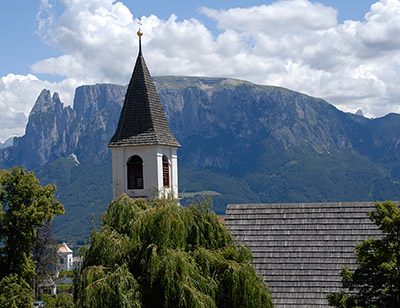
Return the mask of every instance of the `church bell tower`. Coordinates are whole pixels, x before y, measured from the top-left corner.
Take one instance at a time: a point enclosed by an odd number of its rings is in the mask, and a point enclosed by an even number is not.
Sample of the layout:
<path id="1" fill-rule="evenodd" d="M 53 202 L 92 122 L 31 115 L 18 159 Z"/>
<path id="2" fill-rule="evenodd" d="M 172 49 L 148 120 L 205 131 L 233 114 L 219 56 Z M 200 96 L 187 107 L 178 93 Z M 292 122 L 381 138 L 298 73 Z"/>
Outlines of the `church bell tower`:
<path id="1" fill-rule="evenodd" d="M 171 132 L 167 122 L 161 102 L 142 54 L 141 41 L 142 33 L 140 28 L 138 32 L 139 40 L 139 52 L 126 94 L 118 125 L 115 133 L 108 145 L 112 152 L 113 193 L 115 198 L 124 193 L 134 198 L 143 198 L 147 199 L 156 196 L 160 197 L 172 194 L 174 198 L 178 198 L 178 178 L 177 149 L 181 146 Z"/>

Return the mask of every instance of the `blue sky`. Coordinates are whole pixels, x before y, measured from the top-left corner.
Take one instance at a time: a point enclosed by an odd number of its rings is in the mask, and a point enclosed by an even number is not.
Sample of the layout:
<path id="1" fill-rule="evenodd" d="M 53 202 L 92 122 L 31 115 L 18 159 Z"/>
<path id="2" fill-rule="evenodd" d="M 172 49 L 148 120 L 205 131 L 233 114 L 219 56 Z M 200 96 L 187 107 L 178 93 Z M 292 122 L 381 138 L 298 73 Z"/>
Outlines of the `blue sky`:
<path id="1" fill-rule="evenodd" d="M 74 88 L 79 85 L 102 82 L 127 83 L 135 60 L 137 47 L 137 17 L 142 16 L 144 36 L 143 41 L 146 60 L 152 75 L 175 75 L 218 76 L 244 79 L 256 83 L 282 86 L 314 96 L 323 98 L 342 110 L 353 112 L 361 108 L 367 116 L 376 117 L 392 112 L 400 112 L 400 91 L 395 80 L 400 79 L 400 0 L 323 0 L 319 1 L 303 0 L 260 1 L 252 0 L 154 1 L 112 0 L 15 0 L 0 2 L 0 34 L 2 45 L 0 53 L 0 142 L 11 135 L 23 134 L 28 115 L 41 89 L 46 88 L 53 92 L 59 92 L 62 101 L 67 105 L 72 103 Z"/>

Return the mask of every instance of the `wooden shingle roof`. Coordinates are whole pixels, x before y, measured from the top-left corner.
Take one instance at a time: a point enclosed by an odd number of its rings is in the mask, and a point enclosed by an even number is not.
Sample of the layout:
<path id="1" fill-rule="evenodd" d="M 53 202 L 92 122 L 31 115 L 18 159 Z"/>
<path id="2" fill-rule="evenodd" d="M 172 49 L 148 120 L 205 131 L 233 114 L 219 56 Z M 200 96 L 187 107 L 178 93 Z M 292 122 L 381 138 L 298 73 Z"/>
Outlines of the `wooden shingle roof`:
<path id="1" fill-rule="evenodd" d="M 273 302 L 277 308 L 313 307 L 328 307 L 326 297 L 328 293 L 337 292 L 341 289 L 341 278 L 339 274 L 344 265 L 348 265 L 351 269 L 355 269 L 354 245 L 367 239 L 381 237 L 381 232 L 370 220 L 366 213 L 374 209 L 374 202 L 355 202 L 349 203 L 339 202 L 335 203 L 264 204 L 246 204 L 228 205 L 225 217 L 225 223 L 228 229 L 232 232 L 237 243 L 247 243 L 250 247 L 254 257 L 253 263 L 258 273 L 262 275 L 265 281 L 269 285 Z"/>
<path id="2" fill-rule="evenodd" d="M 179 143 L 172 134 L 170 130 L 157 92 L 146 64 L 140 48 L 134 69 L 127 91 L 116 132 L 109 143 L 108 147 L 139 145 L 165 145 L 169 146 L 180 147 Z"/>

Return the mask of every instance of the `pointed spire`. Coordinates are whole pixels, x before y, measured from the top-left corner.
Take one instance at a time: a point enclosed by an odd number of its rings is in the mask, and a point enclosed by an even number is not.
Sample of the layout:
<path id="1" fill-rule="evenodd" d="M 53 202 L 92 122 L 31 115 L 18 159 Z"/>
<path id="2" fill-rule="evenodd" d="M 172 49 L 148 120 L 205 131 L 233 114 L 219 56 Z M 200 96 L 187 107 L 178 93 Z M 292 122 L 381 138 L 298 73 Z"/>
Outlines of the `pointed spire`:
<path id="1" fill-rule="evenodd" d="M 139 37 L 139 52 L 131 79 L 126 94 L 117 129 L 108 146 L 110 147 L 121 146 L 152 145 L 156 144 L 176 147 L 180 147 L 179 143 L 172 134 L 167 123 L 164 111 L 153 81 L 142 54 L 141 45 L 141 37 L 143 34 L 140 29 L 137 33 Z"/>

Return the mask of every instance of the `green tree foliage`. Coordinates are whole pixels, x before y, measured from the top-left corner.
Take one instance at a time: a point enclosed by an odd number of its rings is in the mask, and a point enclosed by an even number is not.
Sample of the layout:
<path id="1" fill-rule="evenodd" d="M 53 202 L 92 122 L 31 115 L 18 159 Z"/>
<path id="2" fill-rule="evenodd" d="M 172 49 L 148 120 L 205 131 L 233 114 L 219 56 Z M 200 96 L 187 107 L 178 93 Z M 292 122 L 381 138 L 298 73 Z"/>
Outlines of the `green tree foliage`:
<path id="1" fill-rule="evenodd" d="M 93 231 L 88 247 L 83 249 L 83 264 L 74 281 L 74 294 L 77 307 L 202 307 L 273 307 L 267 287 L 261 277 L 257 275 L 251 263 L 252 256 L 247 246 L 236 247 L 230 234 L 205 203 L 184 208 L 175 201 L 167 199 L 157 199 L 148 202 L 141 200 L 134 200 L 124 195 L 109 205 L 108 210 L 102 217 L 100 230 Z"/>
<path id="2" fill-rule="evenodd" d="M 354 307 L 383 308 L 387 308 L 400 307 L 400 209 L 397 205 L 390 201 L 386 201 L 381 203 L 376 203 L 375 207 L 375 211 L 368 213 L 371 220 L 376 224 L 383 234 L 382 238 L 367 240 L 356 246 L 355 251 L 358 266 L 355 272 L 346 267 L 341 272 L 343 287 L 351 291 L 347 293 L 343 291 L 328 296 L 329 305 L 340 308 Z"/>
<path id="3" fill-rule="evenodd" d="M 32 258 L 32 250 L 36 241 L 36 230 L 42 226 L 45 222 L 50 223 L 55 215 L 62 214 L 64 211 L 63 205 L 54 199 L 55 186 L 48 185 L 43 188 L 32 172 L 28 172 L 23 168 L 13 167 L 12 170 L 0 170 L 0 177 L 0 285 L 6 285 L 9 281 L 18 295 L 20 289 L 23 294 L 26 290 L 26 296 L 33 297 L 33 291 L 31 287 L 35 273 L 35 264 Z M 9 298 L 7 295 L 10 289 L 1 289 L 0 296 L 5 299 Z M 9 305 L 0 305 L 3 307 L 13 307 L 13 301 L 10 300 Z M 25 307 L 21 303 L 14 307 Z"/>
<path id="4" fill-rule="evenodd" d="M 0 280 L 0 307 L 15 308 L 31 308 L 33 301 L 33 292 L 31 287 L 26 281 L 21 278 L 16 274 L 11 274 L 4 277 Z"/>
<path id="5" fill-rule="evenodd" d="M 57 297 L 54 297 L 50 295 L 43 293 L 40 296 L 40 301 L 42 301 L 46 303 L 46 308 L 73 308 L 75 307 L 73 303 L 73 295 L 68 293 L 61 292 L 61 293 L 57 292 Z"/>

